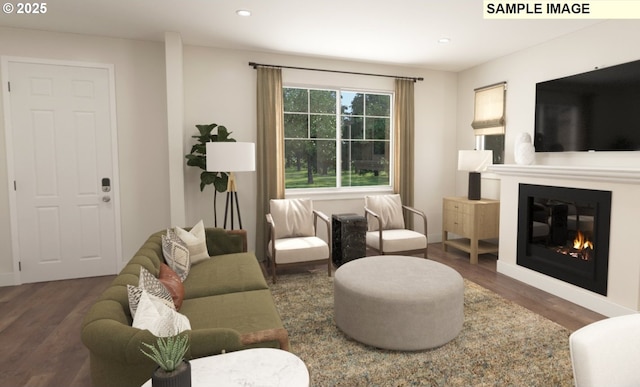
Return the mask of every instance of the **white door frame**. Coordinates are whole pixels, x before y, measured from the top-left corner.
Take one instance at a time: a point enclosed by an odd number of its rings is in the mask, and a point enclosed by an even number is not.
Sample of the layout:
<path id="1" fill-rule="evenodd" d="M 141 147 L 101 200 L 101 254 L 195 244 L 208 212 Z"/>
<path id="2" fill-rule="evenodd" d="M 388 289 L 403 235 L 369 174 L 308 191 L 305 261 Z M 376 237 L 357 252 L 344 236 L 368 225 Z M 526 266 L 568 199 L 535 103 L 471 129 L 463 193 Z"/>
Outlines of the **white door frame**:
<path id="1" fill-rule="evenodd" d="M 112 164 L 113 168 L 112 183 L 112 194 L 115 202 L 114 209 L 116 253 L 116 269 L 121 270 L 122 254 L 121 223 L 120 208 L 118 154 L 117 127 L 114 68 L 113 64 L 58 60 L 36 58 L 5 56 L 0 56 L 0 77 L 2 81 L 2 90 L 7 170 L 7 183 L 9 202 L 11 237 L 13 265 L 13 285 L 22 284 L 20 268 L 20 253 L 19 248 L 16 192 L 14 188 L 15 174 L 13 147 L 11 111 L 10 106 L 10 93 L 7 85 L 9 77 L 9 63 L 13 62 L 17 63 L 38 64 L 103 69 L 107 70 L 109 78 L 111 133 Z"/>

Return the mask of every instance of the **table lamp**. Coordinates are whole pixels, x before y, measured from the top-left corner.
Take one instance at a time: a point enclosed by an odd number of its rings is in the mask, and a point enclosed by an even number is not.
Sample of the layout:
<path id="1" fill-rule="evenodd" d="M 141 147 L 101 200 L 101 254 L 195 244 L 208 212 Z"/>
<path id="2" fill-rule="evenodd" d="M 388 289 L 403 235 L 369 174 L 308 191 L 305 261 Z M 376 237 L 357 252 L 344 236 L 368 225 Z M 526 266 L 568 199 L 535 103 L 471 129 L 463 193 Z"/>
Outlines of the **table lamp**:
<path id="1" fill-rule="evenodd" d="M 232 231 L 234 227 L 234 199 L 240 229 L 242 229 L 242 224 L 237 193 L 237 189 L 234 172 L 255 171 L 255 144 L 247 142 L 208 142 L 206 145 L 206 170 L 210 172 L 228 172 L 229 174 L 227 189 L 227 195 L 225 207 L 224 224 L 224 228 L 226 228 L 227 222 L 227 217 L 230 211 L 231 227 Z"/>
<path id="2" fill-rule="evenodd" d="M 463 171 L 469 171 L 468 198 L 470 200 L 480 200 L 481 196 L 481 172 L 486 170 L 488 166 L 493 164 L 493 150 L 460 150 L 458 156 L 458 170 Z"/>

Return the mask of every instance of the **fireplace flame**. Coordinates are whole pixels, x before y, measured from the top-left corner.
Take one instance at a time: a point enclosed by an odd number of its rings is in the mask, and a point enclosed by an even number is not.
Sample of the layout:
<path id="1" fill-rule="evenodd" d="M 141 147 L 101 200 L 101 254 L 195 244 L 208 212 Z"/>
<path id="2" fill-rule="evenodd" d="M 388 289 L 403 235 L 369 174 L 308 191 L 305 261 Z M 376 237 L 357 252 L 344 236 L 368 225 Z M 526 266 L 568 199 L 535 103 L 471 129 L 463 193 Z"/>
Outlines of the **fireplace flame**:
<path id="1" fill-rule="evenodd" d="M 594 250 L 593 249 L 593 243 L 580 231 L 578 231 L 576 236 L 573 242 L 573 248 L 577 250 L 590 249 Z"/>

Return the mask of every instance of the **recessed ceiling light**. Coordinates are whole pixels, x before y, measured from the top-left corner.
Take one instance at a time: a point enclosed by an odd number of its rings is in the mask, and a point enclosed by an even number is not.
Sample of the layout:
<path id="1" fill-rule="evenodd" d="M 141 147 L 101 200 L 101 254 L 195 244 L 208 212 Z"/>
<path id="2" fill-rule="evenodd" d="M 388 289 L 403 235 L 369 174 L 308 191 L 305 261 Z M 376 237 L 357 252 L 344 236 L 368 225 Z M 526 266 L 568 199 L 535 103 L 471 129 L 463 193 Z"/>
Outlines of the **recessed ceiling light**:
<path id="1" fill-rule="evenodd" d="M 449 38 L 444 37 L 439 39 L 438 38 L 438 43 L 443 44 L 447 44 L 451 42 L 451 39 Z"/>
<path id="2" fill-rule="evenodd" d="M 239 9 L 241 10 L 237 10 L 236 13 L 237 15 L 245 17 L 251 16 L 251 11 L 247 10 Z"/>

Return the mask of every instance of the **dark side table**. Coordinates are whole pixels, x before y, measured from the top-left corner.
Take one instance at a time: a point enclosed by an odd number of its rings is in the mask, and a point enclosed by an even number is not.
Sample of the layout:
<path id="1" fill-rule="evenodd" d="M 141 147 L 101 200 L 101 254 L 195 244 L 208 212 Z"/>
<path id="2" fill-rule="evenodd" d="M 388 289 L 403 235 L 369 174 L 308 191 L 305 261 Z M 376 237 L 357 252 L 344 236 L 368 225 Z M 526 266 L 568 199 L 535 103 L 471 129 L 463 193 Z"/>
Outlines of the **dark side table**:
<path id="1" fill-rule="evenodd" d="M 367 222 L 364 216 L 349 213 L 347 214 L 336 214 L 332 215 L 332 255 L 333 263 L 338 267 L 352 260 L 366 256 L 366 240 Z"/>

